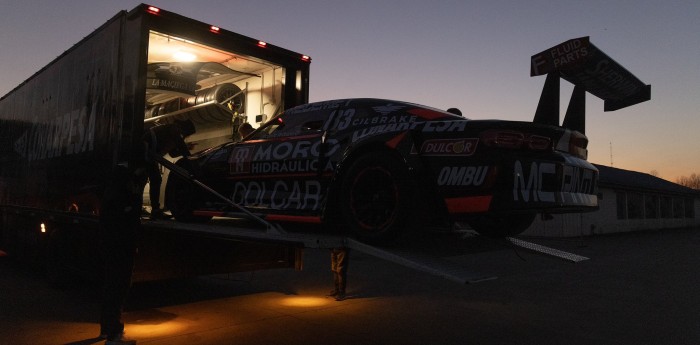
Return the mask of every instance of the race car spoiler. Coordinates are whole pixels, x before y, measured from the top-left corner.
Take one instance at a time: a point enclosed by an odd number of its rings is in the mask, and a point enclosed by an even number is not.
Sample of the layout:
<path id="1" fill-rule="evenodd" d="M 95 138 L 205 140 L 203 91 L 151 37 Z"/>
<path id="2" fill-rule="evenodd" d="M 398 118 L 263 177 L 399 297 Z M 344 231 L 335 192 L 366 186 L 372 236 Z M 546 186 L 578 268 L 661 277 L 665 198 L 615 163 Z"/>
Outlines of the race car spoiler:
<path id="1" fill-rule="evenodd" d="M 575 86 L 563 125 L 561 126 L 584 132 L 585 126 L 585 92 L 588 92 L 604 100 L 604 111 L 613 111 L 646 101 L 651 99 L 651 86 L 645 84 L 619 64 L 591 43 L 588 36 L 569 40 L 532 56 L 531 61 L 531 76 L 548 75 L 545 83 L 535 117 L 534 122 L 558 125 L 559 117 L 559 79 L 563 78 Z"/>

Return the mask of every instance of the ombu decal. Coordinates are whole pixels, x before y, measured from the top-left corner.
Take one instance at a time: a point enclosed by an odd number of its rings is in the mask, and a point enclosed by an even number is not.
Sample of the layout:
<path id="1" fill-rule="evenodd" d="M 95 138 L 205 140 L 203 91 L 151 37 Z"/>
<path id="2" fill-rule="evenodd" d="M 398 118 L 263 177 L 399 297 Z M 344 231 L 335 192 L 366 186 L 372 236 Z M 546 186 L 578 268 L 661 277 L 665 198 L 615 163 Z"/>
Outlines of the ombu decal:
<path id="1" fill-rule="evenodd" d="M 482 185 L 488 172 L 488 166 L 480 166 L 476 167 L 470 166 L 472 167 L 446 167 L 442 168 L 438 176 L 437 184 L 441 186 L 478 186 Z"/>

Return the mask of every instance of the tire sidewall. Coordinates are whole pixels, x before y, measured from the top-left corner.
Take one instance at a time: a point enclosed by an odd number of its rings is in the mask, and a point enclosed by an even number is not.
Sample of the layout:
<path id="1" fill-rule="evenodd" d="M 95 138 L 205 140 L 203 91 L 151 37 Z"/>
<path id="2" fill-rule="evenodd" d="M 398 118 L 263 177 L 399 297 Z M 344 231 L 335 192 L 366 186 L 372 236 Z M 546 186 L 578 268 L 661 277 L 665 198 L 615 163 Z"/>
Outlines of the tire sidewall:
<path id="1" fill-rule="evenodd" d="M 350 232 L 364 242 L 379 244 L 387 244 L 405 231 L 410 221 L 415 192 L 411 187 L 410 176 L 406 164 L 398 157 L 390 152 L 371 152 L 359 157 L 349 168 L 342 181 L 339 203 L 343 222 Z M 389 184 L 383 191 L 385 196 L 394 193 L 391 197 L 393 206 L 385 220 L 379 226 L 368 224 L 362 221 L 354 204 L 358 203 L 358 198 L 363 196 L 357 194 L 363 189 L 368 189 L 368 179 L 370 175 L 379 176 L 384 176 Z"/>

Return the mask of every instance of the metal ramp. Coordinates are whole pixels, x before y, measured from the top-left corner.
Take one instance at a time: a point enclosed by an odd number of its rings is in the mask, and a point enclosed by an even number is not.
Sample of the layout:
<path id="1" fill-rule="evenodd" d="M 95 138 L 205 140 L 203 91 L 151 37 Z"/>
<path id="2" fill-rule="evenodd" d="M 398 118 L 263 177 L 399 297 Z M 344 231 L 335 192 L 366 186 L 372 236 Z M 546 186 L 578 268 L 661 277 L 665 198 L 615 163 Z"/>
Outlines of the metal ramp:
<path id="1" fill-rule="evenodd" d="M 508 237 L 504 240 L 512 245 L 542 254 L 562 259 L 576 263 L 583 261 L 590 259 L 588 257 L 582 256 L 568 252 L 537 244 L 512 237 Z"/>
<path id="2" fill-rule="evenodd" d="M 497 276 L 484 275 L 470 271 L 461 266 L 444 259 L 436 257 L 432 257 L 396 249 L 389 249 L 381 248 L 369 245 L 350 238 L 346 238 L 347 247 L 369 255 L 401 265 L 410 268 L 437 276 L 462 284 L 468 284 L 497 279 Z"/>
<path id="3" fill-rule="evenodd" d="M 258 229 L 233 225 L 222 220 L 224 224 L 217 223 L 199 224 L 184 223 L 167 221 L 148 221 L 150 226 L 191 232 L 209 236 L 247 241 L 257 241 L 281 243 L 312 249 L 329 249 L 343 247 L 406 267 L 462 284 L 470 284 L 497 279 L 496 276 L 477 272 L 438 256 L 422 254 L 418 252 L 400 248 L 383 248 L 364 243 L 349 237 L 337 236 L 325 234 L 287 232 L 278 227 L 269 227 L 265 229 Z M 515 246 L 529 250 L 539 254 L 547 255 L 576 263 L 589 259 L 586 257 L 519 239 L 510 237 L 498 242 L 505 246 Z"/>

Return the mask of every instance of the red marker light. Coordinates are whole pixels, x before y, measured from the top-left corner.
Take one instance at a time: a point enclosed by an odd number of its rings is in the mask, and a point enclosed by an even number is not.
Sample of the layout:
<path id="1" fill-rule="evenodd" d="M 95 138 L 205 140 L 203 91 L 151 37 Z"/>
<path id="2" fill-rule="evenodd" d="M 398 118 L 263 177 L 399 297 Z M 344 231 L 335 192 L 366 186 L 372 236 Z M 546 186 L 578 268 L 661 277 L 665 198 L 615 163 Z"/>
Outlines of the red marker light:
<path id="1" fill-rule="evenodd" d="M 267 45 L 267 43 L 263 41 L 258 41 L 258 44 L 256 44 L 260 47 L 261 47 L 265 48 Z"/>
<path id="2" fill-rule="evenodd" d="M 152 14 L 159 14 L 160 10 L 159 8 L 152 6 L 148 6 L 146 11 Z"/>
<path id="3" fill-rule="evenodd" d="M 214 25 L 210 26 L 210 32 L 217 33 L 221 32 L 220 31 L 220 28 L 216 26 L 212 26 Z"/>
<path id="4" fill-rule="evenodd" d="M 311 59 L 310 57 L 306 55 L 302 55 L 301 59 L 304 61 L 310 61 Z"/>

